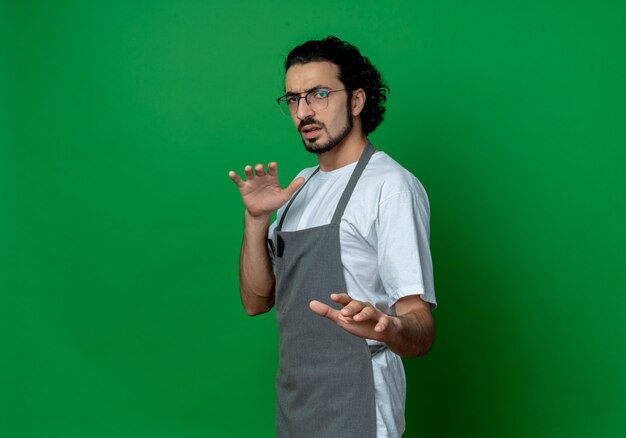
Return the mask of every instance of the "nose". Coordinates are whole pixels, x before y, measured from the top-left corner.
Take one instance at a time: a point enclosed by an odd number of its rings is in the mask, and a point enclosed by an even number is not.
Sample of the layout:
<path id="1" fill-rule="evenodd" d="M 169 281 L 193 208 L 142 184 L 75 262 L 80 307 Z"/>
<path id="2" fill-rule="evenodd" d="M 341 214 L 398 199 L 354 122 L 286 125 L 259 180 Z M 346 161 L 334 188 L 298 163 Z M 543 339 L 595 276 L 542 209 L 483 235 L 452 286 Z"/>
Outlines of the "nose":
<path id="1" fill-rule="evenodd" d="M 303 120 L 308 117 L 314 114 L 314 113 L 310 107 L 310 106 L 305 97 L 301 97 L 298 102 L 298 107 L 296 113 L 296 115 L 299 120 Z"/>

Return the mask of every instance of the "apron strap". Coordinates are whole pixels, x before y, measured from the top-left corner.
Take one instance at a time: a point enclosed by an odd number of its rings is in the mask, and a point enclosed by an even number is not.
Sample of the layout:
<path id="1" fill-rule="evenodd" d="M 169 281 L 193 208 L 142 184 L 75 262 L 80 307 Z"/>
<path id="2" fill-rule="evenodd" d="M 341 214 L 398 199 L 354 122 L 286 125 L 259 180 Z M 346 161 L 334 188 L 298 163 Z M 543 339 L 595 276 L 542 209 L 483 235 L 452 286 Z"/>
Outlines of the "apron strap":
<path id="1" fill-rule="evenodd" d="M 300 192 L 313 176 L 320 170 L 319 165 L 317 168 L 309 177 L 305 182 L 291 198 L 291 199 L 284 210 L 279 223 L 277 227 L 276 228 L 277 231 L 281 231 L 284 220 L 289 209 L 295 199 Z"/>
<path id="2" fill-rule="evenodd" d="M 342 216 L 358 180 L 375 151 L 374 147 L 369 142 L 362 153 L 362 154 L 340 199 L 330 224 L 339 224 Z M 284 210 L 276 230 L 281 232 L 283 223 L 288 211 L 295 199 L 309 181 L 319 170 L 320 170 L 319 165 L 316 170 L 312 173 L 299 190 L 294 194 Z"/>
<path id="3" fill-rule="evenodd" d="M 343 193 L 340 199 L 330 224 L 340 225 L 341 219 L 355 187 L 359 179 L 375 150 L 371 143 L 368 143 L 366 147 L 362 153 L 360 158 Z"/>

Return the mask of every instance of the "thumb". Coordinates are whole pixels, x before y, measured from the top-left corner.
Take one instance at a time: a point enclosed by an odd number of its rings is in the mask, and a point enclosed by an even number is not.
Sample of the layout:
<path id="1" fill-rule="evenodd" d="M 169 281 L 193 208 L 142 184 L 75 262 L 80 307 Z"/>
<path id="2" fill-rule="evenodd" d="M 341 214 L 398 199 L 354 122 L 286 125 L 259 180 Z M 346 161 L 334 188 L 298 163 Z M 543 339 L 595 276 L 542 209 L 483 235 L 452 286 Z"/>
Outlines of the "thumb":
<path id="1" fill-rule="evenodd" d="M 289 184 L 285 190 L 288 194 L 290 198 L 303 184 L 304 184 L 305 180 L 303 177 L 300 177 L 296 178 Z"/>

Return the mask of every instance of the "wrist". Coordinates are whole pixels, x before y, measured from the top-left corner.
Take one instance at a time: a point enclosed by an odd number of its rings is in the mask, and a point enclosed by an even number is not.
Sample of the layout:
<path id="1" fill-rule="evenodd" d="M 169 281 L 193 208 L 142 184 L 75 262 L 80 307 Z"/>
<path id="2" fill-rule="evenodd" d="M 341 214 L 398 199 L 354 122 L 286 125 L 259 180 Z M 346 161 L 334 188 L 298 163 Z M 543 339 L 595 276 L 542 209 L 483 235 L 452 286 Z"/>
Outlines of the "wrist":
<path id="1" fill-rule="evenodd" d="M 403 321 L 398 316 L 394 316 L 388 315 L 388 324 L 386 328 L 382 334 L 384 338 L 380 340 L 389 346 L 389 348 L 393 350 L 401 343 L 401 337 Z"/>
<path id="2" fill-rule="evenodd" d="M 264 227 L 265 228 L 269 227 L 270 222 L 272 214 L 271 213 L 255 215 L 251 214 L 247 208 L 244 214 L 244 222 L 246 226 Z"/>

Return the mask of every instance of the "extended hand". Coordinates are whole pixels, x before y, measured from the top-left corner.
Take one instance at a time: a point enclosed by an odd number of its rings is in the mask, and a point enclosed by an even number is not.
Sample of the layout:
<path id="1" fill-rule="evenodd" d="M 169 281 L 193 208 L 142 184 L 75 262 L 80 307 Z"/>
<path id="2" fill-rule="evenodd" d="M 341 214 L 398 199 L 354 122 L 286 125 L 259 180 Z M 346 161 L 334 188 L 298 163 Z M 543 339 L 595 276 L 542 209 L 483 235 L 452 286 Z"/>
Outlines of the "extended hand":
<path id="1" fill-rule="evenodd" d="M 315 300 L 310 302 L 310 309 L 314 312 L 333 321 L 342 328 L 350 333 L 363 338 L 371 339 L 386 342 L 399 330 L 399 321 L 394 317 L 388 315 L 377 309 L 370 303 L 354 300 L 346 293 L 330 295 L 331 300 L 342 305 L 342 309 L 336 310 L 325 304 Z"/>
<path id="2" fill-rule="evenodd" d="M 251 215 L 255 217 L 265 215 L 269 215 L 287 202 L 297 189 L 301 187 L 304 182 L 304 178 L 297 178 L 291 182 L 287 188 L 282 189 L 278 180 L 277 167 L 277 163 L 271 161 L 268 165 L 266 174 L 263 164 L 258 164 L 253 168 L 248 164 L 244 169 L 245 181 L 233 171 L 228 172 L 230 179 L 237 185 L 246 208 Z"/>

